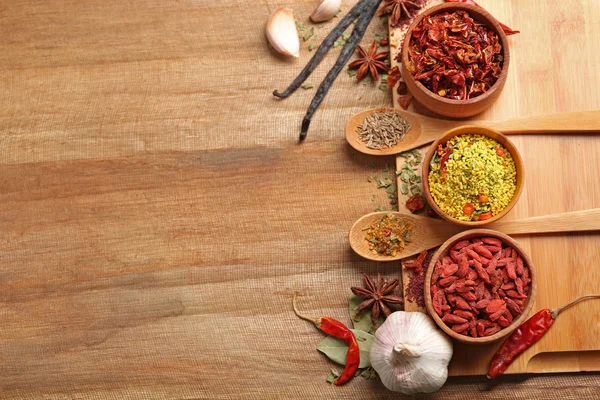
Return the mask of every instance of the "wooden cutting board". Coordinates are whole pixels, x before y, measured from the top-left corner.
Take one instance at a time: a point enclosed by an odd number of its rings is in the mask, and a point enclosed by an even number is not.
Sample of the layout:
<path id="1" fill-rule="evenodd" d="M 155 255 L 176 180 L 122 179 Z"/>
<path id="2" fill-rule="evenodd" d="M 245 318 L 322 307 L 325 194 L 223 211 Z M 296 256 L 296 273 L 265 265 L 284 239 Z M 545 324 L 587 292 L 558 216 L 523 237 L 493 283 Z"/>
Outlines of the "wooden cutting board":
<path id="1" fill-rule="evenodd" d="M 597 41 L 590 32 L 581 27 L 600 18 L 598 7 L 590 8 L 591 14 L 580 10 L 544 4 L 520 4 L 517 12 L 515 2 L 496 2 L 482 0 L 478 2 L 500 20 L 515 29 L 521 29 L 522 33 L 509 37 L 513 60 L 506 85 L 500 98 L 489 110 L 471 119 L 470 123 L 476 123 L 476 119 L 503 119 L 568 111 L 580 111 L 600 108 L 597 95 L 588 92 L 587 88 L 569 84 L 572 73 L 594 76 L 593 61 L 581 64 L 581 71 L 560 71 L 561 81 L 556 82 L 551 92 L 543 81 L 547 69 L 561 69 L 559 58 L 553 56 L 559 48 L 563 56 L 570 51 L 574 57 L 577 52 L 570 44 Z M 523 157 L 526 169 L 526 182 L 522 197 L 505 219 L 515 219 L 560 212 L 600 207 L 600 135 L 546 136 L 511 136 Z M 600 256 L 600 233 L 570 235 L 520 236 L 516 238 L 530 254 L 538 272 L 538 292 L 532 314 L 542 308 L 555 308 L 583 294 L 600 293 L 600 269 L 596 267 Z M 575 306 L 559 317 L 550 331 L 537 343 L 516 360 L 506 373 L 529 373 L 595 371 L 600 370 L 600 301 L 588 301 Z M 453 376 L 485 374 L 490 360 L 501 343 L 485 346 L 471 346 L 455 343 L 455 352 L 448 372 Z M 402 29 L 390 29 L 391 57 L 393 67 L 404 34 Z M 436 116 L 418 104 L 412 104 L 411 110 L 431 116 Z M 405 306 L 406 311 L 426 311 L 413 303 L 408 301 Z M 403 285 L 407 285 L 412 271 L 402 268 Z M 400 211 L 408 197 L 399 194 Z M 394 107 L 399 108 L 396 90 L 393 94 Z M 403 157 L 397 157 L 397 169 L 404 163 Z M 580 26 L 570 21 L 580 21 Z M 421 148 L 423 155 L 427 148 Z M 437 0 L 430 5 L 442 2 Z"/>

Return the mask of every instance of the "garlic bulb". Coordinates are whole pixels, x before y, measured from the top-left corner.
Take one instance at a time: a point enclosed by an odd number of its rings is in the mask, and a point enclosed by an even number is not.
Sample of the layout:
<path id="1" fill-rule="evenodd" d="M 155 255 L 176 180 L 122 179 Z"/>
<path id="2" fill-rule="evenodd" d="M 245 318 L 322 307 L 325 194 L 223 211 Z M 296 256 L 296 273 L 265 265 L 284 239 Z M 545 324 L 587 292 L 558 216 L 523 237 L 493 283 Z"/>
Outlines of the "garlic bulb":
<path id="1" fill-rule="evenodd" d="M 320 0 L 320 3 L 311 15 L 310 17 L 313 22 L 322 22 L 327 21 L 334 17 L 341 8 L 341 0 Z"/>
<path id="2" fill-rule="evenodd" d="M 453 353 L 452 341 L 437 328 L 433 320 L 428 316 L 419 312 L 408 312 L 398 311 L 391 314 L 376 332 L 374 340 L 371 347 L 370 356 L 371 365 L 379 375 L 385 387 L 390 390 L 406 394 L 427 393 L 433 392 L 441 388 L 447 379 L 448 371 L 447 367 Z"/>
<path id="3" fill-rule="evenodd" d="M 295 57 L 299 57 L 299 41 L 298 34 L 292 10 L 287 8 L 278 8 L 270 16 L 266 26 L 266 35 L 269 42 L 275 50 L 284 55 L 290 55 Z"/>

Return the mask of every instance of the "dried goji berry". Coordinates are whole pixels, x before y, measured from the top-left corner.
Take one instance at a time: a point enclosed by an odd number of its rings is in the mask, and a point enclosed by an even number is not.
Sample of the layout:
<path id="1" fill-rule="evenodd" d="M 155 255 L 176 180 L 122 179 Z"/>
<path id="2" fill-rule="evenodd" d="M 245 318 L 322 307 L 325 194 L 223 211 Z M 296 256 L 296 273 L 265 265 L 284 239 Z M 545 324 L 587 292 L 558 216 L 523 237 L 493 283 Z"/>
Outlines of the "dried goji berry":
<path id="1" fill-rule="evenodd" d="M 442 319 L 442 321 L 448 325 L 457 324 L 462 324 L 467 322 L 467 319 L 466 319 L 454 314 L 446 314 Z"/>
<path id="2" fill-rule="evenodd" d="M 469 269 L 469 270 L 466 276 L 466 279 L 470 280 L 474 280 L 478 279 L 478 275 L 476 271 L 473 269 Z"/>
<path id="3" fill-rule="evenodd" d="M 478 253 L 471 249 L 467 249 L 466 252 L 466 253 L 474 259 L 478 261 L 482 260 L 481 259 Z"/>
<path id="4" fill-rule="evenodd" d="M 524 271 L 524 264 L 522 258 L 519 256 L 516 261 L 516 273 L 520 276 L 522 276 Z"/>
<path id="5" fill-rule="evenodd" d="M 473 250 L 481 256 L 486 258 L 489 259 L 493 258 L 493 256 L 491 252 L 488 249 L 481 245 L 475 245 L 473 248 Z"/>
<path id="6" fill-rule="evenodd" d="M 460 297 L 461 295 L 465 300 L 470 301 L 474 301 L 478 300 L 474 292 L 469 291 L 467 292 L 459 293 Z"/>
<path id="7" fill-rule="evenodd" d="M 464 240 L 460 241 L 453 246 L 452 245 L 452 249 L 456 251 L 460 250 L 465 247 L 467 247 L 470 243 L 470 241 L 468 240 Z"/>
<path id="8" fill-rule="evenodd" d="M 456 276 L 448 276 L 450 277 L 443 278 L 438 281 L 439 286 L 444 287 L 448 287 L 458 279 Z"/>
<path id="9" fill-rule="evenodd" d="M 481 241 L 486 244 L 495 246 L 500 247 L 502 247 L 502 243 L 499 239 L 488 237 L 483 237 L 482 236 Z"/>
<path id="10" fill-rule="evenodd" d="M 464 323 L 462 324 L 454 325 L 450 328 L 455 332 L 458 333 L 462 333 L 466 331 L 469 327 L 469 323 Z"/>
<path id="11" fill-rule="evenodd" d="M 456 307 L 460 309 L 467 310 L 467 311 L 471 310 L 471 308 L 467 301 L 460 297 L 457 297 L 456 300 Z"/>
<path id="12" fill-rule="evenodd" d="M 474 316 L 472 312 L 463 310 L 454 310 L 453 313 L 454 314 L 458 316 L 462 317 L 468 320 L 470 319 L 474 319 Z"/>
<path id="13" fill-rule="evenodd" d="M 512 299 L 507 297 L 505 300 L 506 302 L 507 307 L 513 315 L 517 315 L 522 313 L 522 310 L 520 306 Z"/>
<path id="14" fill-rule="evenodd" d="M 500 316 L 497 320 L 498 324 L 503 327 L 507 327 L 511 324 L 510 323 L 504 316 Z"/>
<path id="15" fill-rule="evenodd" d="M 476 323 L 476 328 L 478 336 L 484 336 L 485 327 L 482 322 L 478 320 Z"/>
<path id="16" fill-rule="evenodd" d="M 501 285 L 501 289 L 504 290 L 515 289 L 515 283 L 513 282 L 508 282 Z"/>
<path id="17" fill-rule="evenodd" d="M 449 276 L 453 275 L 458 271 L 459 267 L 459 265 L 457 264 L 451 264 L 443 267 L 442 272 L 442 277 L 445 278 Z"/>
<path id="18" fill-rule="evenodd" d="M 523 294 L 521 294 L 516 291 L 512 290 L 507 290 L 509 291 L 506 291 L 507 296 L 508 296 L 515 299 L 523 299 L 527 298 L 527 296 Z"/>
<path id="19" fill-rule="evenodd" d="M 516 269 L 516 264 L 513 262 L 511 262 L 506 265 L 506 270 L 507 274 L 510 279 L 515 280 L 517 277 L 515 267 Z"/>
<path id="20" fill-rule="evenodd" d="M 488 315 L 490 320 L 494 321 L 497 321 L 504 313 L 507 310 L 506 305 L 503 305 L 499 310 L 493 313 Z"/>
<path id="21" fill-rule="evenodd" d="M 488 328 L 484 331 L 484 335 L 482 336 L 490 336 L 500 331 L 501 329 L 501 328 L 498 324 L 497 326 L 489 328 Z"/>
<path id="22" fill-rule="evenodd" d="M 503 300 L 498 299 L 496 300 L 491 300 L 488 304 L 486 308 L 486 312 L 489 314 L 495 313 L 505 305 L 505 301 Z"/>
<path id="23" fill-rule="evenodd" d="M 491 283 L 489 274 L 486 271 L 479 262 L 475 266 L 475 270 L 477 274 L 485 283 L 489 284 Z"/>

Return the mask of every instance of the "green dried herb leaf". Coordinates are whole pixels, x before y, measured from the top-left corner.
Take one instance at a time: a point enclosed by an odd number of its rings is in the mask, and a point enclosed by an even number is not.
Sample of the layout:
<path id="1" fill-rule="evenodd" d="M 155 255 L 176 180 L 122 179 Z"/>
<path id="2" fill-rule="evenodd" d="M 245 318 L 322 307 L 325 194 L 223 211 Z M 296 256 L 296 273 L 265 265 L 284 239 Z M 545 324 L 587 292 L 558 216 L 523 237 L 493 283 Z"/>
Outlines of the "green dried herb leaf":
<path id="1" fill-rule="evenodd" d="M 369 367 L 361 371 L 361 375 L 364 379 L 369 380 L 376 379 L 378 375 L 377 376 L 377 372 L 371 367 Z"/>
<path id="2" fill-rule="evenodd" d="M 388 77 L 388 74 L 384 73 L 380 75 L 381 79 L 381 81 L 386 81 Z"/>
<path id="3" fill-rule="evenodd" d="M 357 70 L 354 70 L 348 69 L 347 72 L 350 77 L 355 77 L 357 74 Z"/>
<path id="4" fill-rule="evenodd" d="M 324 354 L 333 361 L 341 365 L 345 365 L 346 361 L 346 355 L 348 347 L 344 340 L 332 336 L 328 336 L 317 345 L 317 350 Z M 370 366 L 369 354 L 374 336 L 364 331 L 352 329 L 352 331 L 356 336 L 360 351 L 360 361 L 359 368 L 365 368 Z"/>
<path id="5" fill-rule="evenodd" d="M 400 190 L 403 195 L 408 195 L 408 184 L 406 183 L 402 183 L 401 186 Z"/>
<path id="6" fill-rule="evenodd" d="M 305 26 L 304 22 L 301 22 L 296 19 L 295 20 L 296 25 L 298 29 L 298 30 L 303 31 L 306 29 Z"/>
<path id="7" fill-rule="evenodd" d="M 385 211 L 386 211 L 384 207 L 380 206 L 378 206 L 374 211 L 374 212 Z M 377 244 L 377 241 L 374 241 L 376 242 L 372 242 L 375 244 Z"/>
<path id="8" fill-rule="evenodd" d="M 340 376 L 340 374 L 337 369 L 333 368 L 332 368 L 325 381 L 331 384 L 332 384 L 336 378 Z"/>
<path id="9" fill-rule="evenodd" d="M 339 39 L 335 41 L 333 45 L 333 48 L 336 48 L 342 45 L 343 45 L 343 41 L 340 39 Z"/>
<path id="10" fill-rule="evenodd" d="M 383 83 L 379 85 L 378 88 L 380 91 L 384 92 L 384 93 L 388 91 L 389 87 L 387 84 Z"/>
<path id="11" fill-rule="evenodd" d="M 417 183 L 421 183 L 422 180 L 420 176 L 416 175 L 414 175 L 411 180 L 411 182 Z"/>
<path id="12" fill-rule="evenodd" d="M 309 31 L 303 36 L 303 40 L 306 41 L 308 41 L 314 34 L 314 29 L 312 26 Z"/>
<path id="13" fill-rule="evenodd" d="M 387 191 L 388 195 L 392 195 L 396 192 L 397 188 L 396 184 L 391 184 L 390 186 L 386 188 L 386 193 Z"/>
<path id="14" fill-rule="evenodd" d="M 388 35 L 381 34 L 377 33 L 379 34 L 375 34 L 375 40 L 378 42 L 383 38 L 387 36 Z"/>
<path id="15" fill-rule="evenodd" d="M 407 170 L 405 170 L 401 173 L 400 178 L 402 182 L 408 183 L 410 179 L 411 175 Z"/>
<path id="16" fill-rule="evenodd" d="M 345 41 L 347 41 L 349 38 L 351 34 L 351 32 L 350 31 L 346 31 L 342 33 L 341 38 Z"/>
<path id="17" fill-rule="evenodd" d="M 395 171 L 396 175 L 396 176 L 400 176 L 402 172 L 402 170 L 397 170 Z"/>
<path id="18" fill-rule="evenodd" d="M 301 87 L 302 88 L 306 90 L 311 89 L 314 87 L 311 83 L 306 82 L 302 84 Z"/>
<path id="19" fill-rule="evenodd" d="M 339 9 L 338 11 L 334 16 L 334 17 L 339 18 L 340 14 L 341 16 L 342 10 L 343 9 Z"/>
<path id="20" fill-rule="evenodd" d="M 374 202 L 376 200 L 376 196 L 374 195 L 372 195 L 371 201 Z"/>
<path id="21" fill-rule="evenodd" d="M 308 50 L 311 51 L 313 50 L 315 46 L 314 43 L 311 43 L 310 45 L 309 43 Z"/>
<path id="22" fill-rule="evenodd" d="M 419 193 L 421 193 L 419 186 L 415 184 L 411 186 L 411 192 L 413 195 Z"/>

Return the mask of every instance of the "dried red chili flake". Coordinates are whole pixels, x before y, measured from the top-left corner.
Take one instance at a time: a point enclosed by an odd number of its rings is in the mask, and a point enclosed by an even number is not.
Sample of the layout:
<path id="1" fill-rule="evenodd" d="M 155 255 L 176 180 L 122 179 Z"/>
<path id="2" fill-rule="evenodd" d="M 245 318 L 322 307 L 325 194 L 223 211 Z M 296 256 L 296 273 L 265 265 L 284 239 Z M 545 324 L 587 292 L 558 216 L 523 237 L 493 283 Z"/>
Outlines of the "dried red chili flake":
<path id="1" fill-rule="evenodd" d="M 401 73 L 398 66 L 395 66 L 389 70 L 387 80 L 387 84 L 393 88 L 396 84 L 401 78 Z"/>
<path id="2" fill-rule="evenodd" d="M 501 73 L 503 60 L 502 47 L 497 34 L 471 18 L 466 11 L 456 11 L 452 13 L 446 12 L 423 18 L 412 32 L 409 45 L 407 69 L 415 79 L 419 81 L 430 90 L 440 96 L 456 100 L 463 100 L 476 97 L 486 92 L 497 80 Z"/>
<path id="3" fill-rule="evenodd" d="M 422 273 L 416 273 L 410 276 L 409 280 L 404 292 L 405 301 L 409 301 L 415 303 L 421 307 L 425 307 L 424 290 L 424 279 L 427 272 L 428 267 L 432 257 L 436 250 L 437 249 L 432 249 L 427 251 L 423 261 L 421 265 L 422 267 Z"/>
<path id="4" fill-rule="evenodd" d="M 406 205 L 405 203 L 407 209 L 413 213 L 417 213 L 417 212 L 422 210 L 425 206 L 424 198 L 423 197 L 420 193 L 416 193 L 408 199 L 407 198 Z"/>
<path id="5" fill-rule="evenodd" d="M 530 286 L 529 270 L 516 250 L 495 238 L 483 237 L 459 241 L 450 248 L 448 254 L 436 262 L 431 281 L 431 292 L 433 308 L 443 321 L 455 332 L 474 337 L 489 336 L 510 325 L 513 319 L 522 313 Z M 466 320 L 470 320 L 468 330 L 464 325 Z"/>

